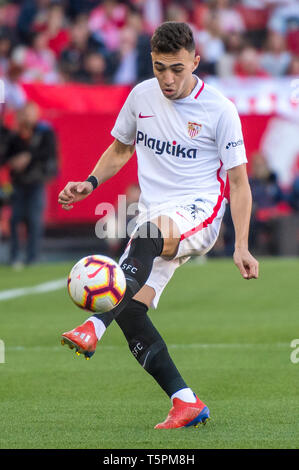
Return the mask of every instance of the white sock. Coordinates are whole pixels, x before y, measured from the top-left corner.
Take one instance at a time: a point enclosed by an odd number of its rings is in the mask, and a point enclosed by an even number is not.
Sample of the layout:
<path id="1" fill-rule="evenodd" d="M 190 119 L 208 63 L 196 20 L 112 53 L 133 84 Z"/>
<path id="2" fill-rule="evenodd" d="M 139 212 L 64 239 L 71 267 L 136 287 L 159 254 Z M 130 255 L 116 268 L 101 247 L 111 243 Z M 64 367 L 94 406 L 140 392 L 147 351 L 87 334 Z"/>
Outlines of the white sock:
<path id="1" fill-rule="evenodd" d="M 90 321 L 94 324 L 95 330 L 96 335 L 98 340 L 102 337 L 106 330 L 106 327 L 103 322 L 99 319 L 93 316 L 92 316 L 88 318 L 85 323 L 88 321 Z"/>
<path id="2" fill-rule="evenodd" d="M 173 398 L 178 398 L 183 401 L 185 402 L 194 403 L 196 402 L 196 398 L 193 392 L 190 388 L 185 388 L 176 392 L 171 396 L 171 400 L 175 399 Z"/>

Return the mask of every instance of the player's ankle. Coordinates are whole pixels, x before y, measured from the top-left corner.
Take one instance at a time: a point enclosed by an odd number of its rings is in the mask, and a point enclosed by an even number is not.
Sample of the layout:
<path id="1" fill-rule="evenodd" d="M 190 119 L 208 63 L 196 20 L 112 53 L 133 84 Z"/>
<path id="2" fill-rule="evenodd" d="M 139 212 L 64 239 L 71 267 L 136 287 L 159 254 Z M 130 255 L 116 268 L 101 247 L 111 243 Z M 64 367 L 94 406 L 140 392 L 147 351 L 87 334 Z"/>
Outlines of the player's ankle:
<path id="1" fill-rule="evenodd" d="M 191 403 L 195 403 L 196 401 L 196 397 L 193 391 L 189 388 L 184 388 L 179 390 L 172 395 L 171 394 L 171 398 L 172 402 L 174 398 L 178 398 L 183 401 L 186 402 Z"/>
<path id="2" fill-rule="evenodd" d="M 106 327 L 102 321 L 98 318 L 94 316 L 90 316 L 84 323 L 88 322 L 86 321 L 91 321 L 93 324 L 95 329 L 95 333 L 98 340 L 100 340 L 106 330 Z"/>

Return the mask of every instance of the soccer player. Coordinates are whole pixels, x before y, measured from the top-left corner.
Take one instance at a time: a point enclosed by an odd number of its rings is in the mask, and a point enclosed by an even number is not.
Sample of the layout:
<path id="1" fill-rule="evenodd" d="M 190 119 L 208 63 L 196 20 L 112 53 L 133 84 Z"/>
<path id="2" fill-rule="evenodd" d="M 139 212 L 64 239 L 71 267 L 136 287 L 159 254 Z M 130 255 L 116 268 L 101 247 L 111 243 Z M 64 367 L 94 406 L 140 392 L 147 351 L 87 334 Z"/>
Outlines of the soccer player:
<path id="1" fill-rule="evenodd" d="M 248 236 L 251 207 L 251 195 L 246 169 L 247 162 L 239 116 L 233 103 L 212 87 L 206 84 L 193 73 L 198 66 L 200 58 L 195 52 L 194 38 L 188 24 L 175 22 L 165 22 L 157 28 L 151 40 L 152 60 L 155 78 L 140 83 L 132 90 L 119 114 L 111 134 L 115 139 L 103 154 L 87 179 L 80 182 L 69 182 L 59 194 L 59 202 L 65 210 L 71 209 L 75 203 L 87 197 L 96 187 L 116 174 L 129 160 L 136 148 L 139 180 L 141 191 L 139 213 L 136 228 L 126 249 L 119 262 L 125 274 L 127 286 L 124 298 L 120 304 L 108 313 L 91 315 L 82 325 L 62 335 L 62 342 L 88 357 L 94 353 L 96 346 L 109 324 L 115 319 L 125 335 L 131 351 L 143 368 L 149 373 L 172 400 L 172 407 L 165 421 L 155 426 L 159 429 L 168 429 L 205 423 L 209 416 L 209 409 L 193 392 L 187 385 L 170 357 L 165 343 L 147 315 L 148 307 L 157 307 L 161 293 L 177 268 L 193 255 L 202 255 L 208 252 L 217 240 L 226 203 L 224 192 L 227 173 L 230 185 L 230 203 L 235 232 L 234 261 L 244 279 L 258 278 L 258 263 L 248 250 Z"/>

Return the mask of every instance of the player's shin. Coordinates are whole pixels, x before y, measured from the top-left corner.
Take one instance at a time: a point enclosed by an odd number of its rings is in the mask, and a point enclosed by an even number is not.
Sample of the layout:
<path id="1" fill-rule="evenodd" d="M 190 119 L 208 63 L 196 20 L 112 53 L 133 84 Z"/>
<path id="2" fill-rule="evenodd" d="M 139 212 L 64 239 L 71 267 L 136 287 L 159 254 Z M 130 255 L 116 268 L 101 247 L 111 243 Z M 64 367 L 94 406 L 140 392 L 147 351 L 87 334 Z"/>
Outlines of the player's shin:
<path id="1" fill-rule="evenodd" d="M 179 390 L 190 390 L 192 397 L 191 402 L 193 399 L 193 395 L 191 391 L 187 386 L 169 355 L 167 347 L 163 339 L 151 321 L 147 314 L 148 307 L 141 302 L 132 299 L 117 317 L 116 321 L 122 330 L 127 340 L 131 352 L 140 364 L 156 381 L 170 398 Z"/>
<path id="2" fill-rule="evenodd" d="M 94 321 L 99 320 L 105 325 L 106 329 L 112 321 L 120 314 L 134 296 L 143 286 L 146 282 L 151 272 L 154 259 L 162 253 L 163 249 L 163 238 L 161 232 L 157 226 L 151 222 L 147 222 L 141 226 L 136 236 L 132 239 L 128 256 L 124 259 L 120 265 L 125 275 L 127 288 L 124 297 L 118 306 L 108 312 L 99 314 L 95 314 L 91 317 Z"/>

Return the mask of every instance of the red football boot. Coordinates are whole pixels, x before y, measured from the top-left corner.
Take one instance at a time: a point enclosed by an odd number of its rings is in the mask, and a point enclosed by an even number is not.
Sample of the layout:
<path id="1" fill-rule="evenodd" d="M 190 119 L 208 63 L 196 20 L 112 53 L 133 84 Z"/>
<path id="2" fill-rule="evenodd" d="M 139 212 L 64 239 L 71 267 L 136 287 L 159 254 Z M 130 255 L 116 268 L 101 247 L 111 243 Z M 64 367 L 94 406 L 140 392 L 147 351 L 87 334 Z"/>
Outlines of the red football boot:
<path id="1" fill-rule="evenodd" d="M 173 406 L 170 411 L 165 421 L 156 425 L 154 429 L 170 429 L 193 426 L 198 427 L 199 424 L 205 424 L 210 419 L 209 414 L 209 410 L 207 406 L 196 396 L 196 403 L 185 402 L 177 398 L 173 398 Z"/>
<path id="2" fill-rule="evenodd" d="M 61 339 L 61 343 L 62 345 L 66 344 L 72 349 L 76 348 L 76 353 L 78 356 L 83 353 L 87 361 L 95 352 L 96 346 L 98 340 L 95 331 L 94 325 L 92 321 L 87 321 L 85 323 L 70 331 L 63 333 Z"/>

